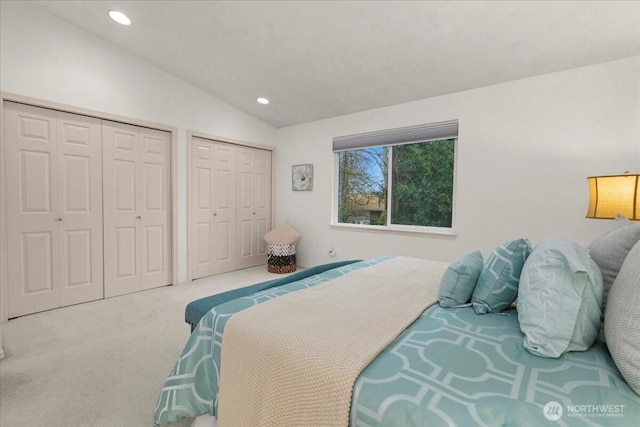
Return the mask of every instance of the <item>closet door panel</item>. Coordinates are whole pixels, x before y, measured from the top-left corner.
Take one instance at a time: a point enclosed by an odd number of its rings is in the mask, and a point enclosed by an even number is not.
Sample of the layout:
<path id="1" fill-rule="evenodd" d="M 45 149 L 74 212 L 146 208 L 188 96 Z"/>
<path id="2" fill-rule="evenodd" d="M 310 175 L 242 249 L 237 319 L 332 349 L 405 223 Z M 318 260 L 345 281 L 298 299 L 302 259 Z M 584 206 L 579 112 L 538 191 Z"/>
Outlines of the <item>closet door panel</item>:
<path id="1" fill-rule="evenodd" d="M 267 252 L 267 245 L 262 236 L 268 233 L 271 229 L 270 223 L 265 219 L 257 219 L 256 222 L 257 238 L 256 251 L 256 255 L 261 256 L 266 256 Z"/>
<path id="2" fill-rule="evenodd" d="M 140 129 L 141 145 L 140 163 L 141 167 L 141 202 L 140 221 L 142 238 L 141 243 L 141 289 L 148 289 L 166 285 L 170 283 L 170 239 L 169 226 L 170 222 L 169 177 L 169 133 L 147 129 Z"/>
<path id="3" fill-rule="evenodd" d="M 81 287 L 95 287 L 96 283 L 94 271 L 97 267 L 93 261 L 96 251 L 94 247 L 94 233 L 89 229 L 75 229 L 73 230 L 65 230 L 62 239 L 62 247 L 61 256 L 64 261 L 62 262 L 63 286 L 66 290 L 71 291 L 76 290 Z M 102 296 L 102 280 L 100 280 L 97 294 L 91 299 L 100 299 Z M 69 302 L 66 304 L 63 301 L 62 305 L 74 304 L 74 302 Z M 82 298 L 77 302 L 83 302 Z"/>
<path id="4" fill-rule="evenodd" d="M 212 186 L 213 190 L 212 194 L 213 208 L 212 213 L 214 224 L 213 236 L 214 252 L 214 273 L 218 274 L 235 270 L 234 256 L 236 241 L 236 231 L 235 227 L 236 215 L 235 170 L 235 147 L 228 144 L 214 143 L 213 174 Z"/>
<path id="5" fill-rule="evenodd" d="M 57 260 L 53 252 L 54 232 L 48 231 L 42 231 L 40 232 L 23 232 L 20 236 L 19 254 L 21 258 L 21 266 L 23 270 L 19 276 L 24 285 L 22 287 L 23 295 L 36 294 L 43 292 L 54 291 L 55 278 L 53 261 Z"/>
<path id="6" fill-rule="evenodd" d="M 252 248 L 253 236 L 253 225 L 251 220 L 241 220 L 238 225 L 239 231 L 239 251 L 240 259 L 252 256 L 253 252 Z"/>
<path id="7" fill-rule="evenodd" d="M 170 283 L 170 187 L 169 183 L 170 145 L 169 134 L 166 132 L 106 121 L 103 124 L 103 157 L 105 186 L 104 193 L 105 284 L 105 297 L 113 296 L 166 285 Z"/>
<path id="8" fill-rule="evenodd" d="M 269 231 L 271 222 L 270 206 L 271 198 L 271 151 L 244 147 L 239 148 L 238 164 L 240 177 L 238 189 L 240 199 L 238 206 L 238 239 L 240 247 L 236 254 L 238 258 L 236 264 L 237 268 L 246 268 L 266 263 L 267 248 L 262 236 Z"/>
<path id="9" fill-rule="evenodd" d="M 54 214 L 52 191 L 56 184 L 52 179 L 52 173 L 55 168 L 52 152 L 42 150 L 25 148 L 19 151 L 18 156 L 18 189 L 18 195 L 21 213 L 26 214 Z"/>
<path id="10" fill-rule="evenodd" d="M 104 242 L 104 263 L 105 297 L 111 297 L 140 290 L 140 262 L 139 258 L 140 234 L 138 230 L 140 221 L 139 214 L 139 148 L 137 128 L 118 123 L 104 121 L 102 126 L 103 140 Z"/>
<path id="11" fill-rule="evenodd" d="M 262 236 L 271 230 L 271 152 L 264 150 L 254 150 L 254 157 L 255 195 L 255 212 L 254 219 L 256 230 L 256 239 L 254 240 L 255 248 L 255 259 L 260 263 L 266 263 L 267 246 Z"/>
<path id="12" fill-rule="evenodd" d="M 189 221 L 190 227 L 190 248 L 189 252 L 191 273 L 193 279 L 214 274 L 215 265 L 213 243 L 213 233 L 214 223 L 212 197 L 213 167 L 214 148 L 212 143 L 194 137 L 189 155 L 191 168 Z"/>
<path id="13" fill-rule="evenodd" d="M 236 244 L 235 237 L 236 233 L 235 158 L 235 146 L 195 137 L 194 136 L 190 151 L 190 167 L 191 171 L 190 188 L 190 238 L 190 261 L 192 279 L 235 270 L 234 256 Z"/>
<path id="14" fill-rule="evenodd" d="M 60 298 L 62 306 L 104 298 L 103 279 L 102 198 L 102 145 L 101 120 L 58 112 L 57 117 L 58 164 L 59 206 L 61 211 L 59 225 L 60 236 L 58 249 L 61 263 Z"/>
<path id="15" fill-rule="evenodd" d="M 237 226 L 238 232 L 238 240 L 239 246 L 237 251 L 238 255 L 239 267 L 244 268 L 252 265 L 252 261 L 248 260 L 254 255 L 253 244 L 256 232 L 254 222 L 255 211 L 253 210 L 254 184 L 253 186 L 252 162 L 251 153 L 246 150 L 241 150 L 239 158 L 240 171 L 237 192 L 238 196 L 238 222 Z"/>
<path id="16" fill-rule="evenodd" d="M 210 222 L 196 224 L 196 244 L 199 248 L 195 254 L 198 265 L 211 264 L 213 259 L 211 239 L 212 233 Z M 204 272 L 196 274 L 199 277 L 206 276 L 209 271 L 204 271 Z"/>
<path id="17" fill-rule="evenodd" d="M 5 159 L 7 182 L 6 202 L 7 218 L 7 253 L 9 318 L 58 307 L 60 302 L 58 285 L 59 261 L 57 248 L 59 223 L 56 174 L 57 168 L 56 113 L 50 110 L 8 102 L 5 105 Z"/>
<path id="18" fill-rule="evenodd" d="M 115 258 L 115 269 L 113 277 L 121 283 L 128 279 L 135 281 L 138 275 L 138 264 L 137 257 L 138 236 L 137 227 L 133 226 L 116 227 L 113 231 L 115 236 L 115 250 L 113 254 Z M 123 289 L 122 293 L 132 292 L 138 290 L 137 282 L 129 289 Z"/>

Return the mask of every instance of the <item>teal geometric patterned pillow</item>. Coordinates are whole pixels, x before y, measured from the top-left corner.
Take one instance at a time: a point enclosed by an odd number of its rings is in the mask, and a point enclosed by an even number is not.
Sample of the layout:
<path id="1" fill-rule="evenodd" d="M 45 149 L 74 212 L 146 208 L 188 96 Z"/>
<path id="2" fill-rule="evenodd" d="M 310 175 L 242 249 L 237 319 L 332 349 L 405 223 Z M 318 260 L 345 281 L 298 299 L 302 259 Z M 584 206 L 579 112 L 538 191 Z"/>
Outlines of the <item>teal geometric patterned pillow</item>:
<path id="1" fill-rule="evenodd" d="M 501 312 L 514 302 L 517 296 L 520 275 L 525 261 L 532 249 L 528 239 L 522 238 L 503 243 L 495 249 L 484 266 L 472 295 L 472 304 L 476 314 L 483 314 L 493 312 Z"/>
<path id="2" fill-rule="evenodd" d="M 480 251 L 476 251 L 459 258 L 451 263 L 441 280 L 438 293 L 439 303 L 440 307 L 455 307 L 467 303 L 471 297 L 477 281 L 482 270 L 484 263 L 482 255 Z"/>

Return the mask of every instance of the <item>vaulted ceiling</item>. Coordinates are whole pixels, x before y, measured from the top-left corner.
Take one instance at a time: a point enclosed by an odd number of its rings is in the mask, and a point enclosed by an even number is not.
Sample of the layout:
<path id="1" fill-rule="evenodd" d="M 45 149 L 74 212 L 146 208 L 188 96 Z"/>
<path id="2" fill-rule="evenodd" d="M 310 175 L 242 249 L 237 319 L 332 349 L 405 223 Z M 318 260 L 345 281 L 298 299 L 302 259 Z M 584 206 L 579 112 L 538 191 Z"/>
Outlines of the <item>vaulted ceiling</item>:
<path id="1" fill-rule="evenodd" d="M 640 1 L 251 1 L 56 1 L 33 1 L 64 20 L 87 30 L 167 72 L 278 128 L 568 69 L 632 56 L 640 55 Z M 107 16 L 108 10 L 118 10 L 128 15 L 133 23 L 129 26 L 119 26 Z M 256 97 L 270 98 L 270 105 L 258 105 Z"/>

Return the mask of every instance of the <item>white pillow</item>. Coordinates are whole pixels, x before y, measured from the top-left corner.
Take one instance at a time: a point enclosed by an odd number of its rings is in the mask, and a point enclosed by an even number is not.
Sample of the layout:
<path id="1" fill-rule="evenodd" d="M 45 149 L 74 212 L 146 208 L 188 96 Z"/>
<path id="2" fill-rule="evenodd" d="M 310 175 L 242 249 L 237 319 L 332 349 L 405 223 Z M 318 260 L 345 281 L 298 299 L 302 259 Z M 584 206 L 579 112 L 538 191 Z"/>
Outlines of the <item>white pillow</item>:
<path id="1" fill-rule="evenodd" d="M 590 257 L 588 250 L 573 242 L 563 239 L 548 239 L 539 243 L 528 257 L 521 273 L 517 306 L 520 326 L 524 334 L 524 347 L 530 352 L 539 356 L 556 358 L 569 351 L 583 351 L 588 349 L 596 339 L 599 333 L 603 290 L 602 276 L 598 267 Z"/>

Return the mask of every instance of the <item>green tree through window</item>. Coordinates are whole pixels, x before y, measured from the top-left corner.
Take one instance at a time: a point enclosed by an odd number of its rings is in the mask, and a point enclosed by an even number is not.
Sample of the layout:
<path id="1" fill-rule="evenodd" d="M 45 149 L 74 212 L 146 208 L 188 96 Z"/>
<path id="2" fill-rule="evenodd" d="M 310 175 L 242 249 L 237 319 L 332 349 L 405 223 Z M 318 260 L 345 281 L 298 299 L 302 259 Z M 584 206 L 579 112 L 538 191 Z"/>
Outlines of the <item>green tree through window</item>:
<path id="1" fill-rule="evenodd" d="M 454 140 L 443 140 L 423 143 L 393 146 L 392 201 L 391 223 L 396 224 L 438 227 L 451 227 L 452 221 L 453 172 L 454 162 Z"/>
<path id="2" fill-rule="evenodd" d="M 338 222 L 372 225 L 400 225 L 451 228 L 452 224 L 453 190 L 455 146 L 455 138 L 442 140 L 350 150 L 338 152 L 339 177 L 338 182 Z M 391 215 L 386 211 L 390 197 Z"/>

